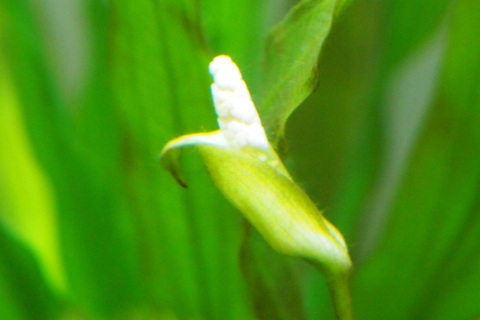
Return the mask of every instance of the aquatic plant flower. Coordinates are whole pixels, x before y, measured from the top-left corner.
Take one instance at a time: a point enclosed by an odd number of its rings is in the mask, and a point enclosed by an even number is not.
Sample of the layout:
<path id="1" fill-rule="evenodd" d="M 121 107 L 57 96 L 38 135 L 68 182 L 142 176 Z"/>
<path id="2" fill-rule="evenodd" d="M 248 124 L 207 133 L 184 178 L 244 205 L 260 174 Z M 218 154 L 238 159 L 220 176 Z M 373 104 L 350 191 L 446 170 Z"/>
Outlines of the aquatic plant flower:
<path id="1" fill-rule="evenodd" d="M 221 192 L 249 221 L 275 250 L 285 254 L 301 257 L 313 262 L 328 275 L 345 274 L 352 267 L 346 244 L 342 235 L 321 213 L 301 188 L 293 180 L 269 141 L 247 87 L 239 69 L 229 56 L 219 55 L 210 63 L 209 70 L 214 80 L 211 86 L 211 90 L 219 127 L 218 131 L 185 135 L 170 141 L 163 149 L 161 155 L 161 163 L 169 171 L 182 186 L 187 186 L 180 172 L 180 149 L 186 146 L 194 146 L 198 149 L 214 183 Z"/>

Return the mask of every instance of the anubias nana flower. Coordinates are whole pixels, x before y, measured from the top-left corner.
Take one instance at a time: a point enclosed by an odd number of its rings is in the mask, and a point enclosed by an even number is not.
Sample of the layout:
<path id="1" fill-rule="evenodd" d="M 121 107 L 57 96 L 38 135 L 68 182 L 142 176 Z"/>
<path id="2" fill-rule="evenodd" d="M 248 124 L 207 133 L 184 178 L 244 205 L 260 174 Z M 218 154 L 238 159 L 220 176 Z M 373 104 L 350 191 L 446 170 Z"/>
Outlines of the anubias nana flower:
<path id="1" fill-rule="evenodd" d="M 208 133 L 201 133 L 182 136 L 171 141 L 164 147 L 161 156 L 162 165 L 169 170 L 182 186 L 187 186 L 179 171 L 179 152 L 182 147 L 193 145 L 200 151 L 202 158 L 215 184 L 222 193 L 251 223 L 274 249 L 285 254 L 301 257 L 314 262 L 327 275 L 339 275 L 348 273 L 351 263 L 346 244 L 340 232 L 328 221 L 323 216 L 307 195 L 294 181 L 268 140 L 256 109 L 239 69 L 229 56 L 222 55 L 217 57 L 210 63 L 209 70 L 214 80 L 211 89 L 214 104 L 218 120 L 219 130 Z"/>

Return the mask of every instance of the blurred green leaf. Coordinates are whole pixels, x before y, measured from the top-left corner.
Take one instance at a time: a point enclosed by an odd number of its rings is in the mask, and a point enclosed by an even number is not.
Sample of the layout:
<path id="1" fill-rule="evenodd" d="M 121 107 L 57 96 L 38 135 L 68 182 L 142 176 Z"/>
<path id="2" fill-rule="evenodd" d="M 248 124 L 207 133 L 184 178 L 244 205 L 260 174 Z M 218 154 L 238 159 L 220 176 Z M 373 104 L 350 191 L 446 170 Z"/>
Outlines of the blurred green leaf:
<path id="1" fill-rule="evenodd" d="M 270 24 L 295 1 L 213 0 L 164 0 L 146 1 L 50 0 L 32 1 L 0 0 L 0 277 L 0 319 L 60 319 L 78 317 L 90 319 L 334 319 L 325 282 L 309 267 L 274 253 L 256 233 L 244 231 L 244 221 L 215 189 L 195 152 L 185 157 L 185 173 L 190 189 L 180 189 L 158 165 L 158 156 L 164 143 L 179 135 L 216 129 L 209 90 L 208 63 L 216 54 L 229 54 L 237 61 L 275 141 L 281 138 L 288 118 L 289 165 L 295 178 L 324 213 L 345 234 L 351 251 L 355 253 L 354 299 L 357 319 L 470 319 L 480 316 L 478 304 L 480 271 L 478 239 L 480 224 L 478 217 L 480 176 L 479 90 L 479 1 L 457 0 L 395 1 L 357 0 L 337 19 L 338 14 L 349 1 L 301 0 L 267 39 L 265 56 L 263 38 Z M 319 89 L 297 109 L 314 88 L 318 77 Z"/>
<path id="2" fill-rule="evenodd" d="M 264 59 L 264 73 L 262 90 L 258 105 L 263 117 L 266 130 L 272 134 L 271 141 L 275 146 L 279 139 L 283 137 L 285 124 L 288 117 L 313 90 L 317 84 L 317 61 L 323 44 L 331 28 L 336 11 L 345 1 L 329 0 L 304 0 L 297 4 L 288 14 L 282 22 L 273 29 L 266 41 L 266 53 Z"/>
<path id="3" fill-rule="evenodd" d="M 202 8 L 202 19 L 205 32 L 204 34 L 208 45 L 208 51 L 210 58 L 222 54 L 230 55 L 239 67 L 247 84 L 254 101 L 257 101 L 261 85 L 260 81 L 261 67 L 261 60 L 263 45 L 263 38 L 266 32 L 265 17 L 268 13 L 266 9 L 268 0 L 206 0 L 201 2 Z"/>
<path id="4" fill-rule="evenodd" d="M 4 223 L 0 219 L 0 295 L 2 298 L 0 304 L 0 311 L 3 319 L 46 319 L 44 320 L 54 319 L 62 313 L 63 307 L 59 299 L 53 291 L 49 284 L 43 277 L 39 265 L 34 256 L 23 243 L 10 232 Z"/>
<path id="5" fill-rule="evenodd" d="M 29 2 L 7 2 L 7 9 L 12 18 L 8 40 L 10 48 L 10 65 L 18 91 L 20 103 L 34 149 L 41 165 L 52 184 L 53 192 L 57 199 L 59 228 L 66 273 L 74 296 L 82 307 L 96 314 L 109 314 L 119 312 L 117 308 L 122 304 L 127 310 L 130 304 L 125 302 L 137 293 L 132 268 L 133 258 L 124 234 L 128 234 L 129 224 L 123 224 L 125 216 L 124 198 L 118 186 L 118 168 L 113 161 L 116 156 L 115 122 L 106 88 L 105 72 L 100 70 L 106 66 L 101 57 L 102 46 L 97 46 L 93 54 L 97 59 L 87 75 L 96 79 L 81 91 L 81 98 L 75 103 L 68 103 L 62 99 L 58 87 L 47 62 L 43 37 Z M 101 25 L 97 33 L 101 39 Z"/>
<path id="6" fill-rule="evenodd" d="M 158 165 L 158 157 L 163 146 L 168 140 L 178 135 L 215 128 L 215 118 L 209 90 L 208 64 L 210 57 L 206 55 L 204 38 L 201 33 L 199 3 L 195 1 L 160 1 L 140 4 L 136 1 L 120 1 L 115 4 L 116 20 L 115 28 L 113 84 L 124 124 L 123 160 L 130 201 L 139 214 L 138 227 L 141 235 L 142 275 L 148 293 L 159 308 L 170 310 L 180 318 L 201 317 L 212 319 L 242 319 L 252 317 L 238 265 L 236 261 L 241 238 L 240 220 L 236 216 L 228 215 L 228 207 L 213 187 L 199 160 L 187 158 L 185 162 L 185 172 L 190 188 L 182 191 Z"/>
<path id="7" fill-rule="evenodd" d="M 358 230 L 356 225 L 366 196 L 377 173 L 382 141 L 379 128 L 380 119 L 378 105 L 372 105 L 373 96 L 377 94 L 380 51 L 382 25 L 379 20 L 382 12 L 382 2 L 356 1 L 345 12 L 332 30 L 323 48 L 319 63 L 319 86 L 293 114 L 288 120 L 286 136 L 290 163 L 297 182 L 305 189 L 315 203 L 324 210 L 324 214 L 341 230 L 354 252 L 359 246 L 355 237 Z"/>
<path id="8" fill-rule="evenodd" d="M 358 275 L 356 283 L 357 309 L 360 318 L 419 319 L 469 319 L 480 313 L 480 309 L 467 300 L 464 305 L 451 305 L 450 316 L 445 315 L 444 304 L 452 293 L 462 289 L 466 297 L 480 294 L 479 288 L 469 287 L 469 293 L 465 291 L 465 283 L 478 276 L 474 266 L 479 264 L 478 247 L 470 238 L 479 232 L 477 214 L 472 213 L 478 211 L 478 188 L 480 181 L 480 146 L 478 142 L 480 133 L 479 92 L 480 45 L 478 41 L 471 41 L 470 37 L 479 27 L 476 13 L 479 9 L 477 2 L 459 1 L 455 6 L 449 25 L 449 41 L 441 81 L 435 102 L 410 159 L 382 239 L 375 253 Z M 378 308 L 365 308 L 374 302 Z M 398 266 L 394 271 L 392 265 Z"/>
<path id="9" fill-rule="evenodd" d="M 8 69 L 3 65 L 4 60 L 0 59 L 0 107 L 0 161 L 0 198 L 3 202 L 5 207 L 5 215 L 1 216 L 30 247 L 36 254 L 40 261 L 42 271 L 56 289 L 66 291 L 66 283 L 60 253 L 57 224 L 54 206 L 50 188 L 44 174 L 39 167 L 32 153 L 32 149 L 23 123 L 18 103 L 18 98 L 15 92 Z"/>
<path id="10" fill-rule="evenodd" d="M 302 293 L 301 295 L 299 276 L 291 259 L 273 251 L 271 248 L 250 225 L 245 225 L 245 230 L 246 236 L 242 248 L 240 261 L 243 273 L 248 284 L 256 313 L 259 319 L 277 319 L 282 320 L 297 319 L 301 320 L 306 318 L 302 301 Z"/>

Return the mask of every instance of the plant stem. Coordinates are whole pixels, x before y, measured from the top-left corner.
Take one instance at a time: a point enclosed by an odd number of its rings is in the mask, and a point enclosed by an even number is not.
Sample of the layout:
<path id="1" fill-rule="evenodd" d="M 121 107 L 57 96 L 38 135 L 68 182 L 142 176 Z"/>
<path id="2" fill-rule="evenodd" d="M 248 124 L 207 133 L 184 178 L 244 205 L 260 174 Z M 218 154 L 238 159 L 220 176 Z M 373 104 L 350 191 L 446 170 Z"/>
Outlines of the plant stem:
<path id="1" fill-rule="evenodd" d="M 336 315 L 338 320 L 353 320 L 353 312 L 351 298 L 350 290 L 348 280 L 348 274 L 336 274 L 328 277 L 328 283 L 330 292 Z"/>

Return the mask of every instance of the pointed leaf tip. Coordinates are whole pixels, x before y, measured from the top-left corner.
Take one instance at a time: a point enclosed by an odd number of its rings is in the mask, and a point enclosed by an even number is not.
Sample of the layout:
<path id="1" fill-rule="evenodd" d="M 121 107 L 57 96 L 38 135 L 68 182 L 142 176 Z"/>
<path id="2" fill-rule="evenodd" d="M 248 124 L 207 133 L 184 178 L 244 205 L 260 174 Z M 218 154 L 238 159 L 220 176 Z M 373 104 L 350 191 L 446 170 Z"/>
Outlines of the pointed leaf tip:
<path id="1" fill-rule="evenodd" d="M 184 177 L 181 170 L 181 160 L 180 158 L 181 154 L 181 150 L 176 148 L 170 149 L 164 149 L 160 157 L 160 163 L 164 169 L 168 171 L 173 177 L 179 185 L 185 188 L 189 188 Z"/>
<path id="2" fill-rule="evenodd" d="M 228 146 L 222 133 L 219 130 L 208 133 L 204 133 L 185 135 L 172 140 L 166 144 L 160 155 L 160 163 L 164 169 L 166 169 L 174 178 L 179 185 L 185 188 L 189 188 L 181 170 L 181 148 L 198 144 L 215 145 L 221 147 L 226 147 Z"/>

